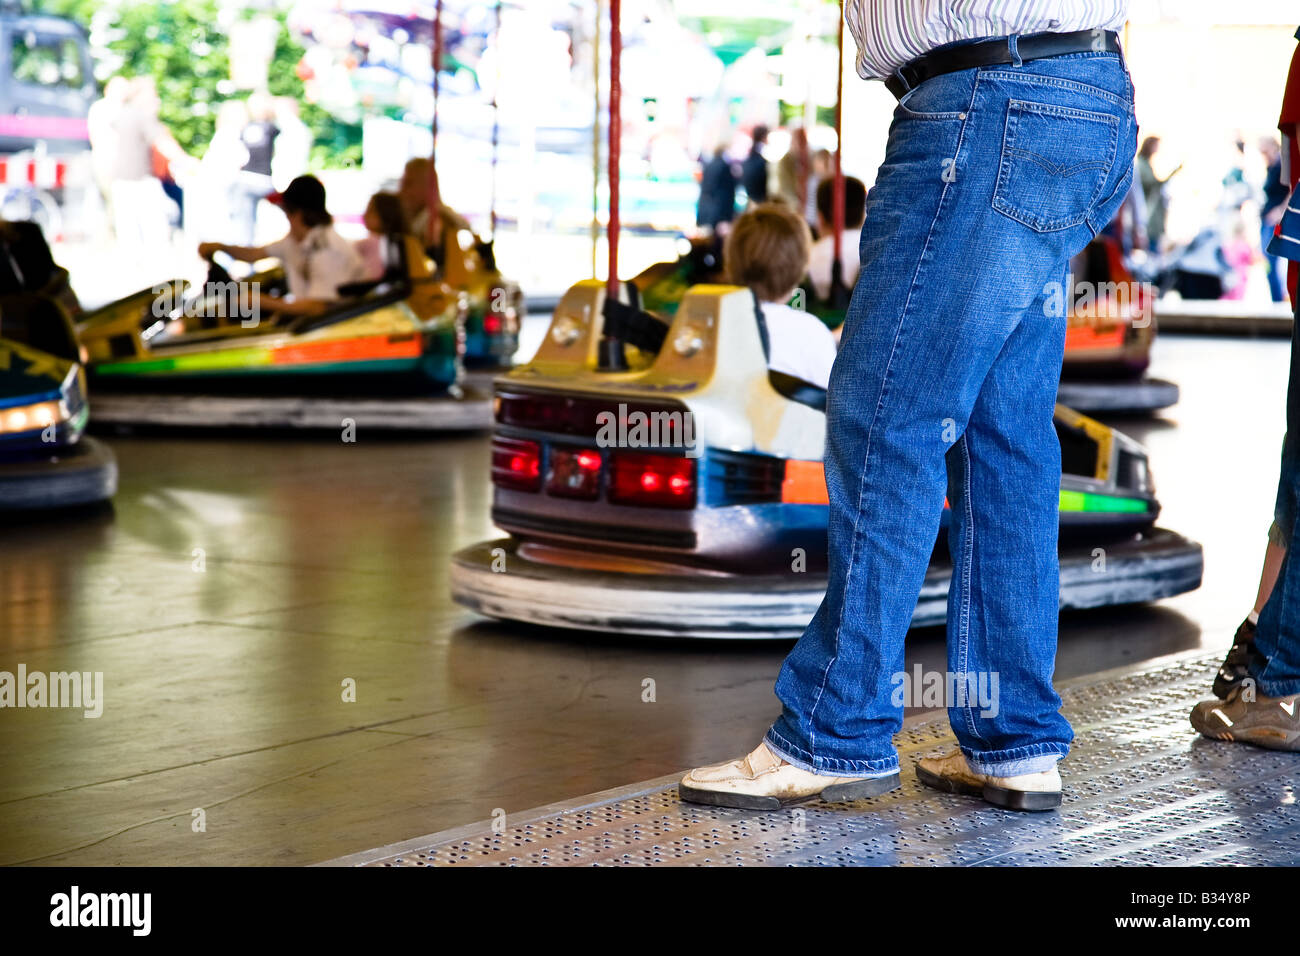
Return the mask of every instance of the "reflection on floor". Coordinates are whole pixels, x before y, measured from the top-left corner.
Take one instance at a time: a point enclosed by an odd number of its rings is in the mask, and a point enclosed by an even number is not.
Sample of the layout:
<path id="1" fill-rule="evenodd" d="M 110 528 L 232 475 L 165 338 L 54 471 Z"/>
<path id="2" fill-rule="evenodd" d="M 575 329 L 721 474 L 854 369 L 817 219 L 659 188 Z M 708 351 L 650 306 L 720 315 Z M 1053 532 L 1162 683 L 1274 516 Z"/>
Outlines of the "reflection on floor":
<path id="1" fill-rule="evenodd" d="M 771 683 L 787 646 L 670 643 L 548 633 L 483 622 L 448 602 L 447 556 L 491 533 L 486 435 L 399 439 L 361 433 L 353 444 L 330 437 L 108 435 L 122 467 L 115 508 L 0 527 L 0 671 L 103 671 L 106 701 L 98 720 L 70 710 L 6 709 L 0 713 L 0 863 L 85 864 L 294 864 L 315 862 L 508 813 L 675 772 L 750 750 L 776 712 Z M 1150 446 L 1164 524 L 1205 543 L 1205 587 L 1160 605 L 1071 616 L 1062 623 L 1058 679 L 1201 647 L 1220 650 L 1252 602 L 1274 495 L 1288 356 L 1286 341 L 1224 341 L 1168 337 L 1157 342 L 1153 374 L 1181 383 L 1183 401 L 1158 423 L 1117 423 Z M 943 670 L 943 635 L 927 630 L 909 640 L 908 664 Z M 642 680 L 656 680 L 657 702 L 642 702 Z M 355 682 L 355 702 L 344 702 L 347 681 Z"/>

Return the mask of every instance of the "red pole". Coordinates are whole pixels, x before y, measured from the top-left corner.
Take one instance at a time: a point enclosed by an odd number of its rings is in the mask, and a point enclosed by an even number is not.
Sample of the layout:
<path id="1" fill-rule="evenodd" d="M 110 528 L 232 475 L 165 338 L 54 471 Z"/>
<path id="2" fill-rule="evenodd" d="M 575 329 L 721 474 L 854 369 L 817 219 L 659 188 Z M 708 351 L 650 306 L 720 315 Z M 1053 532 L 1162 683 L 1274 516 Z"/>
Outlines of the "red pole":
<path id="1" fill-rule="evenodd" d="M 619 170 L 621 131 L 620 105 L 621 93 L 620 73 L 621 57 L 620 0 L 610 0 L 611 31 L 610 38 L 609 148 L 608 153 L 609 217 L 607 236 L 609 257 L 608 266 L 607 295 L 616 299 L 618 292 L 618 249 L 620 224 L 619 215 Z"/>
<path id="2" fill-rule="evenodd" d="M 435 12 L 432 29 L 433 102 L 433 113 L 432 130 L 435 148 L 438 130 L 438 102 L 440 90 L 440 81 L 439 77 L 442 61 L 442 46 L 443 42 L 441 18 L 442 10 L 442 0 L 438 0 L 435 4 Z"/>
<path id="3" fill-rule="evenodd" d="M 495 7 L 495 15 L 494 34 L 497 47 L 497 69 L 494 84 L 492 105 L 493 113 L 491 175 L 490 226 L 491 235 L 494 239 L 497 226 L 497 175 L 499 144 L 499 113 L 498 98 L 500 79 L 500 38 L 502 7 L 502 0 L 497 0 Z"/>
<path id="4" fill-rule="evenodd" d="M 431 158 L 427 196 L 427 207 L 429 211 L 429 219 L 425 237 L 426 241 L 435 241 L 441 239 L 438 223 L 440 214 L 440 200 L 436 167 L 436 146 L 438 134 L 438 106 L 440 87 L 439 75 L 442 63 L 442 50 L 443 42 L 441 18 L 442 10 L 442 0 L 437 0 L 432 27 L 433 35 L 432 57 L 433 79 L 433 113 L 431 130 L 432 136 Z"/>
<path id="5" fill-rule="evenodd" d="M 839 18 L 837 26 L 837 91 L 834 117 L 836 136 L 836 148 L 834 156 L 833 207 L 832 225 L 834 232 L 834 262 L 841 262 L 841 237 L 845 227 L 844 199 L 845 187 L 842 169 L 842 117 L 844 13 L 843 0 L 839 2 Z"/>

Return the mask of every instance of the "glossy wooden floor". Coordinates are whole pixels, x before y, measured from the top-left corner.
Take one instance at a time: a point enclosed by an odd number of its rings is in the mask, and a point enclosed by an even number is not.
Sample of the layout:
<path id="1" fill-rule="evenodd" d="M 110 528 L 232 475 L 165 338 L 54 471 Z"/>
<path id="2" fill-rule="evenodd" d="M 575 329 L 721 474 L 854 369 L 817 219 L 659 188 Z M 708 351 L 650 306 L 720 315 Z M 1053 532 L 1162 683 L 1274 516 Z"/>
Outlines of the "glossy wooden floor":
<path id="1" fill-rule="evenodd" d="M 786 646 L 673 644 L 532 631 L 477 621 L 445 596 L 448 554 L 490 533 L 486 436 L 393 440 L 362 435 L 356 444 L 320 438 L 109 436 L 121 462 L 121 488 L 113 509 L 0 527 L 0 671 L 103 671 L 106 703 L 98 720 L 67 710 L 0 710 L 0 862 L 55 864 L 308 864 L 486 818 L 659 776 L 750 749 L 775 713 L 772 682 Z M 1058 674 L 1063 679 L 1198 646 L 1222 647 L 1252 601 L 1274 495 L 1288 356 L 1285 342 L 1167 338 L 1158 342 L 1154 374 L 1181 382 L 1184 399 L 1163 422 L 1125 426 L 1149 445 L 1166 524 L 1206 545 L 1206 582 L 1201 591 L 1152 607 L 1074 616 L 1063 622 Z M 908 660 L 942 668 L 942 633 L 915 633 Z M 642 702 L 642 680 L 656 681 L 657 702 Z M 346 679 L 356 682 L 356 702 L 341 699 Z M 206 817 L 204 833 L 192 827 L 196 808 Z"/>

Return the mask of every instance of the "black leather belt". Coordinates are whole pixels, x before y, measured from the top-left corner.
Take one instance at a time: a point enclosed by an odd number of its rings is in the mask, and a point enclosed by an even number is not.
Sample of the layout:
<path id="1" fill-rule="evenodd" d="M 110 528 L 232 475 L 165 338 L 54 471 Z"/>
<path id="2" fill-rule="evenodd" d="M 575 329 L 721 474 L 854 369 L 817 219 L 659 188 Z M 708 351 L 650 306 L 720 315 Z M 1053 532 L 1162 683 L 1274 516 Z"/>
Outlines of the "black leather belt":
<path id="1" fill-rule="evenodd" d="M 1010 51 L 1009 38 L 1001 37 L 935 50 L 903 65 L 884 81 L 887 88 L 899 99 L 929 79 L 956 71 L 1014 62 Z M 1046 33 L 1018 36 L 1017 51 L 1021 60 L 1026 61 L 1082 52 L 1120 52 L 1119 36 L 1113 31 L 1085 30 L 1071 33 Z"/>

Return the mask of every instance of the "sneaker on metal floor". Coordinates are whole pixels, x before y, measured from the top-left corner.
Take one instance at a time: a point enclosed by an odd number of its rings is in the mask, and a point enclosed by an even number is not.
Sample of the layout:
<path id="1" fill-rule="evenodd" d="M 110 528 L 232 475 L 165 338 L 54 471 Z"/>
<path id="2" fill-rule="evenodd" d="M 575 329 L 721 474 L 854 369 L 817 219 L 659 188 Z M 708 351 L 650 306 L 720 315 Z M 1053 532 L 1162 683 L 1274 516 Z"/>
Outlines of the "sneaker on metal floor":
<path id="1" fill-rule="evenodd" d="M 899 773 L 873 778 L 827 776 L 814 774 L 785 763 L 762 743 L 747 756 L 721 764 L 695 769 L 686 774 L 678 788 L 682 801 L 718 806 L 761 810 L 776 809 L 818 798 L 830 802 L 848 802 L 882 794 L 900 787 Z"/>
<path id="2" fill-rule="evenodd" d="M 1047 771 L 1010 777 L 997 777 L 978 773 L 971 768 L 960 748 L 949 753 L 924 757 L 917 764 L 917 778 L 927 786 L 947 792 L 982 796 L 987 802 L 1006 809 L 1025 811 L 1046 811 L 1058 808 L 1062 801 L 1062 784 L 1059 771 L 1055 766 Z"/>
<path id="3" fill-rule="evenodd" d="M 1213 739 L 1246 743 L 1269 749 L 1300 752 L 1300 695 L 1277 698 L 1256 694 L 1253 700 L 1247 700 L 1243 687 L 1239 685 L 1225 701 L 1214 700 L 1198 703 L 1189 715 L 1192 726 L 1204 736 Z"/>
<path id="4" fill-rule="evenodd" d="M 1215 696 L 1221 699 L 1227 699 L 1232 690 L 1238 686 L 1249 674 L 1248 663 L 1254 648 L 1256 625 L 1247 620 L 1243 621 L 1234 636 L 1233 643 L 1215 678 L 1212 689 Z"/>

